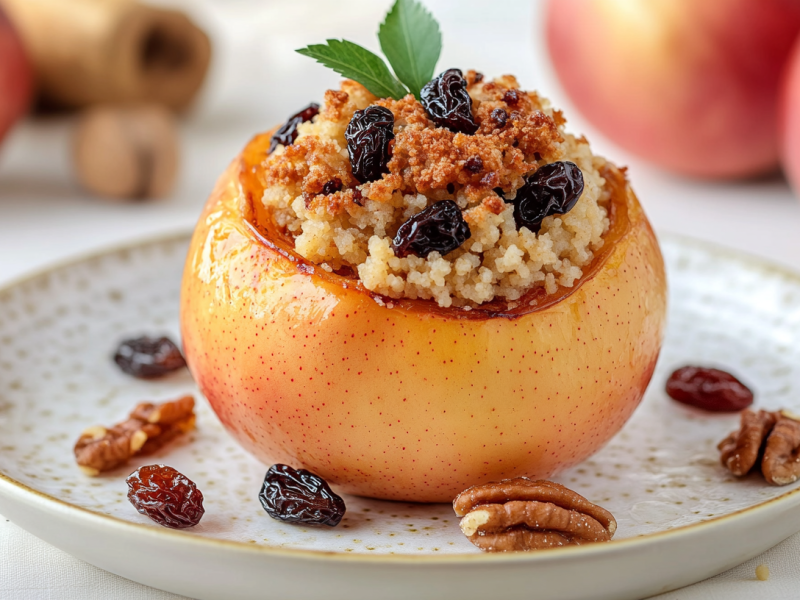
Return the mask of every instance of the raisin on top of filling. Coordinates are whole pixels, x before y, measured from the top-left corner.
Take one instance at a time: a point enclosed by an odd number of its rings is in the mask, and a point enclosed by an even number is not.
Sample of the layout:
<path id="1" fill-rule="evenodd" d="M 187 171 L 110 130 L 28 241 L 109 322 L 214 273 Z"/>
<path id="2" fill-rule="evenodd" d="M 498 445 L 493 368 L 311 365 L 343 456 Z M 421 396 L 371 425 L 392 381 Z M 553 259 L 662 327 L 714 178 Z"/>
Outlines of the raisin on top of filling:
<path id="1" fill-rule="evenodd" d="M 279 144 L 286 146 L 291 145 L 297 137 L 297 126 L 301 123 L 309 121 L 319 113 L 319 105 L 312 102 L 309 106 L 289 118 L 284 125 L 279 128 L 272 137 L 269 152 L 272 153 Z"/>
<path id="2" fill-rule="evenodd" d="M 421 91 L 421 101 L 431 119 L 438 125 L 446 127 L 452 131 L 468 134 L 474 134 L 478 129 L 478 125 L 474 119 L 472 111 L 472 100 L 467 90 L 467 82 L 459 69 L 448 69 L 425 85 Z"/>
<path id="3" fill-rule="evenodd" d="M 387 167 L 390 157 L 390 145 L 394 137 L 394 115 L 389 109 L 374 105 L 355 112 L 345 132 L 345 137 L 353 175 L 361 183 L 371 182 L 381 178 L 382 174 L 389 172 Z"/>
<path id="4" fill-rule="evenodd" d="M 462 213 L 456 203 L 450 200 L 446 200 L 434 204 L 421 212 L 413 216 L 400 226 L 392 244 L 392 248 L 396 256 L 402 258 L 412 254 L 422 257 L 426 257 L 432 252 L 436 251 L 443 255 L 447 254 L 462 245 L 471 235 L 469 227 L 463 218 Z"/>
<path id="5" fill-rule="evenodd" d="M 543 220 L 548 216 L 567 213 L 575 206 L 584 188 L 583 174 L 577 165 L 568 161 L 560 161 L 543 166 L 526 179 L 526 183 L 517 191 L 515 199 L 510 202 L 514 204 L 514 218 L 518 228 L 524 226 L 535 232 L 539 231 Z"/>

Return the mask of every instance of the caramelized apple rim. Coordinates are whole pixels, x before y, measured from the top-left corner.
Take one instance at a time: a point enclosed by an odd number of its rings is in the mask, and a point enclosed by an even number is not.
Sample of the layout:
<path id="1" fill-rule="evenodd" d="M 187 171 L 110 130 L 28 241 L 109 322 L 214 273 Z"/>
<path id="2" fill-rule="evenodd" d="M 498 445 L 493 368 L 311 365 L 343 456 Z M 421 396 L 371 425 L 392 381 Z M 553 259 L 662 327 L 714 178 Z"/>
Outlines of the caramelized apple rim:
<path id="1" fill-rule="evenodd" d="M 395 310 L 426 314 L 462 320 L 482 320 L 499 317 L 513 319 L 552 307 L 577 292 L 584 283 L 592 279 L 602 268 L 618 245 L 632 230 L 631 212 L 636 212 L 634 195 L 622 170 L 608 163 L 600 172 L 612 190 L 608 213 L 610 223 L 609 229 L 603 237 L 604 244 L 590 264 L 583 268 L 584 273 L 572 287 L 559 286 L 557 293 L 549 294 L 541 287 L 532 288 L 510 306 L 506 299 L 496 299 L 468 310 L 458 307 L 441 307 L 434 301 L 427 299 L 395 299 L 366 289 L 351 269 L 329 272 L 295 252 L 293 240 L 277 228 L 267 210 L 260 201 L 265 188 L 256 174 L 257 168 L 267 154 L 272 130 L 252 138 L 238 159 L 237 173 L 239 188 L 239 214 L 245 226 L 243 233 L 253 242 L 281 255 L 295 265 L 297 271 L 345 289 L 357 291 L 374 300 L 379 300 Z"/>

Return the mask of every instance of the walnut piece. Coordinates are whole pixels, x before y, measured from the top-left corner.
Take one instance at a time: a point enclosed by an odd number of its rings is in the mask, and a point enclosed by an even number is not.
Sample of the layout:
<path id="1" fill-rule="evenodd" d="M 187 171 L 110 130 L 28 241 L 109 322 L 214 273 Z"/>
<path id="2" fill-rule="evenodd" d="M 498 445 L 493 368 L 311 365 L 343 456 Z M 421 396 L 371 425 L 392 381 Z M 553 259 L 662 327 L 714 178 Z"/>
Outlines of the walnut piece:
<path id="1" fill-rule="evenodd" d="M 463 492 L 453 502 L 455 514 L 462 518 L 460 524 L 461 529 L 471 542 L 483 551 L 494 552 L 527 551 L 553 547 L 610 541 L 618 525 L 610 512 L 590 502 L 580 495 L 557 483 L 546 481 L 534 481 L 523 477 L 471 487 Z"/>
<path id="2" fill-rule="evenodd" d="M 761 471 L 767 482 L 774 485 L 785 485 L 796 482 L 800 475 L 800 417 L 786 410 L 776 412 L 747 410 L 742 413 L 740 430 L 732 433 L 718 445 L 721 455 L 721 462 L 734 476 L 741 477 L 747 474 L 760 462 Z"/>
<path id="3" fill-rule="evenodd" d="M 95 476 L 124 464 L 135 455 L 145 455 L 156 451 L 179 435 L 193 429 L 195 424 L 194 401 L 193 396 L 185 396 L 176 400 L 160 404 L 142 403 L 136 406 L 126 421 L 109 428 L 98 426 L 88 428 L 81 435 L 74 448 L 75 458 L 80 469 L 89 476 Z"/>

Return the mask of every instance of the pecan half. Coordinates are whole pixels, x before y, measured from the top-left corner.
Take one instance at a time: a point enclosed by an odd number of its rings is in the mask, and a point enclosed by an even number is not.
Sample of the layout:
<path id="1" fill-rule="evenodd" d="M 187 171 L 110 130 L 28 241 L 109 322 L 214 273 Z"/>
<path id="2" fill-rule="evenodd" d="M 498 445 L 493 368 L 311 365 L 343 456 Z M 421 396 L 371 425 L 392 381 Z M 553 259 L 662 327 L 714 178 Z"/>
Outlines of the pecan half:
<path id="1" fill-rule="evenodd" d="M 775 424 L 777 419 L 776 413 L 762 410 L 757 411 L 745 410 L 741 415 L 741 423 L 740 430 L 732 433 L 717 446 L 721 453 L 721 462 L 733 475 L 740 477 L 748 474 L 758 461 L 762 453 L 764 444 Z"/>
<path id="2" fill-rule="evenodd" d="M 762 472 L 768 483 L 775 485 L 785 485 L 796 482 L 800 475 L 800 422 L 782 412 L 779 416 L 767 440 L 762 461 Z"/>
<path id="3" fill-rule="evenodd" d="M 74 448 L 75 459 L 80 469 L 87 475 L 94 476 L 124 464 L 134 455 L 151 453 L 157 450 L 179 435 L 194 428 L 195 421 L 193 396 L 187 396 L 161 404 L 143 403 L 136 406 L 126 421 L 109 428 L 98 426 L 90 427 L 83 432 Z"/>
<path id="4" fill-rule="evenodd" d="M 460 525 L 462 531 L 474 545 L 485 551 L 492 552 L 527 551 L 553 547 L 610 541 L 617 527 L 614 515 L 560 484 L 547 481 L 534 481 L 523 477 L 471 487 L 458 495 L 453 504 L 456 515 L 462 517 Z"/>

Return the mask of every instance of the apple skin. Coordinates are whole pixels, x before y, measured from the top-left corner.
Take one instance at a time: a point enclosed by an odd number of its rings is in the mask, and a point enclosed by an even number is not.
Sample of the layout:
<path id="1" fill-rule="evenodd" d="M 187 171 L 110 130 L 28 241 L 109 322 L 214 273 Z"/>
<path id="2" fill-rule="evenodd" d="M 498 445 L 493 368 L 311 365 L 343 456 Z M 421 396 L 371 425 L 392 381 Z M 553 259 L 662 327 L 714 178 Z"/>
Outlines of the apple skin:
<path id="1" fill-rule="evenodd" d="M 780 121 L 781 141 L 781 151 L 783 167 L 788 179 L 793 186 L 796 195 L 800 198 L 800 38 L 798 38 L 785 74 L 781 97 Z"/>
<path id="2" fill-rule="evenodd" d="M 442 309 L 429 301 L 403 300 L 382 306 L 355 280 L 326 272 L 294 253 L 290 242 L 252 225 L 263 192 L 252 167 L 265 156 L 270 135 L 256 138 L 220 179 L 202 214 L 192 240 L 182 281 L 181 316 L 182 339 L 189 368 L 226 429 L 251 453 L 266 464 L 283 463 L 312 470 L 346 493 L 403 501 L 448 502 L 470 485 L 524 475 L 541 479 L 581 461 L 602 447 L 623 425 L 639 403 L 650 380 L 662 342 L 666 303 L 666 284 L 662 257 L 651 227 L 620 171 L 613 170 L 604 175 L 616 183 L 612 225 L 602 251 L 577 287 L 511 314 L 487 310 Z"/>
<path id="3" fill-rule="evenodd" d="M 19 37 L 0 6 L 0 144 L 12 125 L 26 113 L 32 101 L 33 77 L 31 67 Z"/>
<path id="4" fill-rule="evenodd" d="M 776 169 L 779 161 L 777 111 L 781 72 L 800 27 L 800 11 L 788 0 L 550 0 L 546 10 L 546 34 L 549 53 L 561 83 L 580 112 L 607 137 L 629 151 L 664 168 L 686 175 L 707 178 L 747 177 Z"/>

